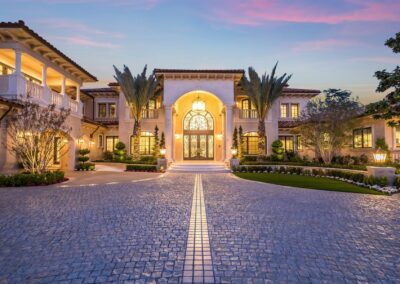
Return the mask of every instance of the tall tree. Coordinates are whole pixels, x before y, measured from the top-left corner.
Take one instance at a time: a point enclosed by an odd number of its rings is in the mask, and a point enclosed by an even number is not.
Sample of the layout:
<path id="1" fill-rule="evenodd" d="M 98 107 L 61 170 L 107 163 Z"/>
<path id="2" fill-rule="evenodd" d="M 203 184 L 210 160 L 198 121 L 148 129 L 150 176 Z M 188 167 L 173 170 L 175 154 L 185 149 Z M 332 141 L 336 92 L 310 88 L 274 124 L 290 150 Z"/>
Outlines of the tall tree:
<path id="1" fill-rule="evenodd" d="M 160 144 L 159 133 L 159 129 L 157 125 L 156 125 L 154 129 L 154 141 L 153 154 L 155 157 L 159 157 L 160 153 Z"/>
<path id="2" fill-rule="evenodd" d="M 330 163 L 334 155 L 338 154 L 343 146 L 347 144 L 352 135 L 351 131 L 356 125 L 354 118 L 363 113 L 364 109 L 357 99 L 351 98 L 351 91 L 336 89 L 329 89 L 324 91 L 325 98 L 316 98 L 308 102 L 307 106 L 301 114 L 299 118 L 300 125 L 294 130 L 302 135 L 302 142 L 307 146 L 314 149 L 316 157 L 321 157 L 326 164 Z"/>
<path id="3" fill-rule="evenodd" d="M 238 153 L 238 157 L 241 158 L 243 157 L 243 154 L 245 150 L 244 139 L 243 129 L 241 125 L 240 124 L 238 133 L 239 139 L 239 144 Z"/>
<path id="4" fill-rule="evenodd" d="M 384 70 L 379 71 L 375 72 L 375 77 L 380 81 L 378 86 L 376 90 L 378 92 L 383 92 L 390 91 L 383 100 L 373 103 L 367 106 L 367 113 L 372 114 L 375 119 L 383 119 L 388 120 L 388 126 L 395 126 L 400 124 L 400 66 L 397 65 L 395 69 L 391 72 Z M 385 45 L 392 49 L 395 54 L 400 53 L 400 31 L 394 38 L 390 38 L 386 41 Z"/>
<path id="5" fill-rule="evenodd" d="M 133 135 L 133 159 L 136 160 L 140 158 L 140 139 L 142 115 L 142 111 L 146 106 L 150 99 L 155 95 L 157 84 L 157 80 L 154 74 L 152 74 L 147 77 L 146 73 L 147 71 L 147 64 L 141 73 L 133 77 L 128 67 L 124 65 L 123 73 L 114 66 L 115 74 L 114 78 L 116 79 L 121 89 L 124 94 L 134 120 Z"/>
<path id="6" fill-rule="evenodd" d="M 8 116 L 8 126 L 7 131 L 11 141 L 8 145 L 4 145 L 9 151 L 13 152 L 26 170 L 32 173 L 42 173 L 47 171 L 52 163 L 56 154 L 60 157 L 67 152 L 62 149 L 67 145 L 64 138 L 72 129 L 66 125 L 66 120 L 70 114 L 70 110 L 63 109 L 59 110 L 53 104 L 46 107 L 42 107 L 28 100 L 23 102 L 24 106 L 20 111 L 17 111 Z"/>
<path id="7" fill-rule="evenodd" d="M 286 86 L 292 75 L 288 75 L 285 73 L 280 77 L 276 77 L 275 74 L 278 62 L 276 63 L 270 75 L 263 74 L 261 79 L 255 70 L 251 67 L 248 68 L 248 78 L 244 75 L 241 83 L 246 94 L 250 99 L 252 104 L 256 110 L 258 117 L 258 159 L 263 159 L 266 153 L 266 141 L 265 120 L 268 114 L 268 113 L 276 99 L 281 95 L 284 87 Z"/>

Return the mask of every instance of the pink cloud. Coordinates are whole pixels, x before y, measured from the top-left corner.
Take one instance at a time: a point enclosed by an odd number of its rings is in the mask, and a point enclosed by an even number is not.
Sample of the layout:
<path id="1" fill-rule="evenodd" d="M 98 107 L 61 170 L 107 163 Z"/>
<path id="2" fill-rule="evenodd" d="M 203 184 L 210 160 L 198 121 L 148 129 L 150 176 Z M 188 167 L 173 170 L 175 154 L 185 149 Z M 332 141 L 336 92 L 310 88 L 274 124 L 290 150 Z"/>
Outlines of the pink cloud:
<path id="1" fill-rule="evenodd" d="M 317 51 L 330 50 L 336 48 L 344 47 L 353 45 L 357 44 L 361 44 L 358 42 L 353 40 L 339 39 L 335 39 L 331 39 L 315 40 L 297 43 L 292 49 L 294 52 L 298 52 Z"/>
<path id="2" fill-rule="evenodd" d="M 119 45 L 107 42 L 99 41 L 95 41 L 95 40 L 80 36 L 68 36 L 62 37 L 58 36 L 53 38 L 60 40 L 69 44 L 76 45 L 91 47 L 108 48 L 112 49 L 121 47 Z"/>
<path id="3" fill-rule="evenodd" d="M 347 8 L 340 11 L 334 11 L 330 8 L 315 4 L 311 5 L 300 1 L 268 0 L 230 0 L 226 1 L 220 1 L 218 6 L 214 1 L 209 2 L 213 15 L 213 19 L 239 25 L 260 25 L 267 22 L 284 22 L 307 23 L 315 23 L 336 24 L 346 22 L 362 22 L 379 21 L 400 22 L 400 2 L 388 0 L 343 0 L 343 4 L 349 5 L 353 8 Z"/>

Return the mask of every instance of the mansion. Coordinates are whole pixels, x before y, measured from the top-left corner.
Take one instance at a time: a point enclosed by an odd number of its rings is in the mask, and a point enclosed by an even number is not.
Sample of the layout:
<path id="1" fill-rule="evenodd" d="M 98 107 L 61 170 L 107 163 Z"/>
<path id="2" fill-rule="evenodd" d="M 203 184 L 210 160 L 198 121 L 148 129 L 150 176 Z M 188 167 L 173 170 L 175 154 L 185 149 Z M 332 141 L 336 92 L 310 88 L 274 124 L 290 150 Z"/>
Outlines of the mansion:
<path id="1" fill-rule="evenodd" d="M 84 88 L 84 84 L 96 82 L 97 78 L 20 21 L 15 23 L 0 23 L 0 144 L 0 170 L 10 170 L 16 167 L 17 159 L 4 146 L 8 141 L 6 117 L 11 110 L 22 107 L 18 100 L 26 100 L 28 93 L 32 100 L 40 105 L 54 104 L 59 108 L 71 108 L 71 114 L 67 122 L 72 129 L 65 137 L 68 144 L 67 155 L 54 154 L 54 167 L 72 170 L 75 165 L 77 148 L 87 148 L 91 149 L 90 158 L 94 160 L 102 159 L 106 151 L 112 152 L 118 140 L 126 144 L 128 154 L 131 154 L 133 122 L 126 100 L 117 83 L 110 83 L 107 88 Z M 166 157 L 170 162 L 188 160 L 204 160 L 226 162 L 231 158 L 232 138 L 234 129 L 242 127 L 245 140 L 245 154 L 252 155 L 257 154 L 257 114 L 250 101 L 241 88 L 240 82 L 245 72 L 241 69 L 226 70 L 154 69 L 154 73 L 159 80 L 160 95 L 151 99 L 143 111 L 143 115 L 140 144 L 141 155 L 151 155 L 154 142 L 154 130 L 157 125 L 160 134 L 165 133 Z M 320 90 L 304 89 L 287 87 L 280 98 L 275 101 L 265 121 L 267 141 L 267 155 L 271 155 L 271 143 L 279 138 L 283 143 L 285 150 L 297 152 L 301 155 L 312 156 L 312 152 L 304 148 L 301 142 L 301 136 L 293 134 L 290 130 L 296 125 L 296 120 L 310 99 L 320 94 Z M 353 131 L 353 144 L 343 151 L 354 153 L 371 153 L 377 137 L 384 137 L 391 150 L 400 149 L 400 130 L 388 127 L 384 121 L 376 121 L 369 117 L 361 117 L 359 127 Z"/>

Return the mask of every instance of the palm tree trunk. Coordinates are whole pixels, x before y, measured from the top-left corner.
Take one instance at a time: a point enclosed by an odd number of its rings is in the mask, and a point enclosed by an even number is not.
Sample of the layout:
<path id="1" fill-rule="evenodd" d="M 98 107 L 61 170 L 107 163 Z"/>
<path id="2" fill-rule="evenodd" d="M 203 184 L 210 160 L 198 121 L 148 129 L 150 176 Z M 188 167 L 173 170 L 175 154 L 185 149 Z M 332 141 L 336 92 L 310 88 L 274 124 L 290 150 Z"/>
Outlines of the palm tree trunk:
<path id="1" fill-rule="evenodd" d="M 266 146 L 265 139 L 266 133 L 264 120 L 259 120 L 258 125 L 258 159 L 263 159 L 266 153 L 265 148 L 266 150 Z"/>
<path id="2" fill-rule="evenodd" d="M 133 144 L 133 151 L 132 155 L 133 160 L 139 160 L 140 158 L 140 140 L 141 128 L 141 124 L 139 121 L 135 120 L 134 124 L 133 135 L 134 139 Z"/>

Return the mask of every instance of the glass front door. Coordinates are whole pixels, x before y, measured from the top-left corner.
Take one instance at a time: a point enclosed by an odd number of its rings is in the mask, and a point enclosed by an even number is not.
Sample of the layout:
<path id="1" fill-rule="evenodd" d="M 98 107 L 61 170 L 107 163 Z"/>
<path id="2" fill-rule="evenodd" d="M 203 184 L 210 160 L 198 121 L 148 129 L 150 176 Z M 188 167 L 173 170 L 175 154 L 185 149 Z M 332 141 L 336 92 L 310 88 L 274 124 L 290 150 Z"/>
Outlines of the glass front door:
<path id="1" fill-rule="evenodd" d="M 214 159 L 214 136 L 211 134 L 198 134 L 192 133 L 194 134 L 184 134 L 183 140 L 184 142 L 184 159 L 189 160 L 210 160 Z"/>

